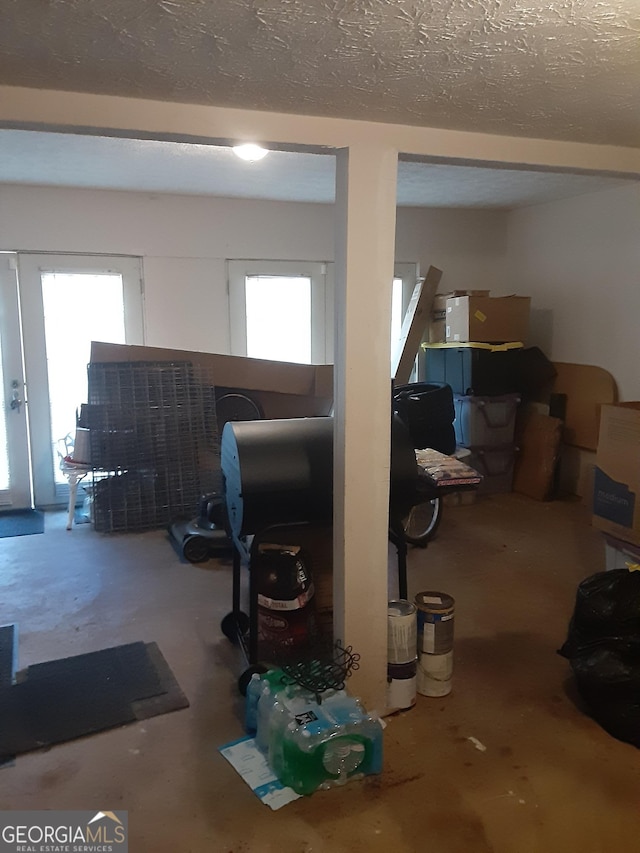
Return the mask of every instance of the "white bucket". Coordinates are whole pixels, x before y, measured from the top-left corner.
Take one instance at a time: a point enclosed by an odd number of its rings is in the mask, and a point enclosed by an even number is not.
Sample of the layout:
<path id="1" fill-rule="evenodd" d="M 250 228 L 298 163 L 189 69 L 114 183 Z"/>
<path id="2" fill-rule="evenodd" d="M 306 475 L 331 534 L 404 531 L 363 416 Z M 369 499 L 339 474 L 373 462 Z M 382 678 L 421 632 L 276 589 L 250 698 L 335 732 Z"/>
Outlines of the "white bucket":
<path id="1" fill-rule="evenodd" d="M 402 710 L 410 708 L 415 705 L 417 680 L 416 673 L 416 662 L 415 657 L 412 661 L 400 664 L 389 664 L 387 682 L 387 710 Z"/>
<path id="2" fill-rule="evenodd" d="M 453 663 L 453 650 L 444 654 L 432 654 L 419 652 L 417 670 L 417 692 L 423 695 L 433 697 L 440 697 L 448 695 L 451 691 L 452 687 Z"/>

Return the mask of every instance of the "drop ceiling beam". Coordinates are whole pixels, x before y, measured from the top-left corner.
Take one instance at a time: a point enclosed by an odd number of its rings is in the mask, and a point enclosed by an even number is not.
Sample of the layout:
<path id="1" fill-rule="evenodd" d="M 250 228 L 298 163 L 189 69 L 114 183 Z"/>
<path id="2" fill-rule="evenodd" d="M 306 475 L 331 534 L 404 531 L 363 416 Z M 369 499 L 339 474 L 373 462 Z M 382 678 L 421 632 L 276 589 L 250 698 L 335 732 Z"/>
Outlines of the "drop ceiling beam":
<path id="1" fill-rule="evenodd" d="M 142 136 L 156 138 L 214 140 L 220 142 L 257 141 L 267 145 L 341 148 L 374 142 L 410 155 L 454 162 L 504 164 L 512 166 L 589 171 L 601 174 L 640 174 L 640 149 L 614 146 L 497 135 L 322 117 L 284 114 L 100 95 L 0 86 L 0 127 L 25 127 L 46 130 L 85 132 L 99 131 L 104 135 Z"/>

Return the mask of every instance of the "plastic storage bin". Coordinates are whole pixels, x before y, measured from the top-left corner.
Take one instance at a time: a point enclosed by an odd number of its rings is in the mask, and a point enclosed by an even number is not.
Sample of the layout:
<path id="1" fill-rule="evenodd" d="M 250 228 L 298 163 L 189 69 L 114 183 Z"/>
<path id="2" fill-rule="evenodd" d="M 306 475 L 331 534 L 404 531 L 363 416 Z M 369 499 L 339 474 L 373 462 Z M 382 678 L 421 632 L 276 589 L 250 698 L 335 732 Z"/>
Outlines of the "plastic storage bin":
<path id="1" fill-rule="evenodd" d="M 466 463 L 483 475 L 483 480 L 478 489 L 478 493 L 488 494 L 509 492 L 512 490 L 516 449 L 514 444 L 503 446 L 472 447 L 470 455 Z"/>
<path id="2" fill-rule="evenodd" d="M 520 397 L 514 394 L 499 396 L 455 396 L 454 403 L 456 415 L 454 425 L 457 443 L 466 447 L 481 446 L 492 446 L 513 444 L 514 438 L 516 415 Z"/>
<path id="3" fill-rule="evenodd" d="M 467 395 L 503 395 L 519 392 L 521 383 L 521 369 L 522 351 L 518 349 L 494 351 L 481 348 L 467 347 L 427 347 L 420 356 L 420 376 L 425 382 L 446 383 L 451 386 L 454 394 Z"/>

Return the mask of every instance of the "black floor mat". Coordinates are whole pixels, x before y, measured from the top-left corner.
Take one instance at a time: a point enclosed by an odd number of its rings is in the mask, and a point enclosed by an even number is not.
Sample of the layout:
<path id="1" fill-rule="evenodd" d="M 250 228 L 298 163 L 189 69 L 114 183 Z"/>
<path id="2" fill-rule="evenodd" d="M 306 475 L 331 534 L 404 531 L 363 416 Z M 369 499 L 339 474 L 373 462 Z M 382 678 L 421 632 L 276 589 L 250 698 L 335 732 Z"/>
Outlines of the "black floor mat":
<path id="1" fill-rule="evenodd" d="M 0 688 L 10 686 L 13 682 L 17 662 L 16 658 L 17 646 L 16 640 L 17 630 L 16 625 L 8 625 L 6 626 L 0 626 Z"/>
<path id="2" fill-rule="evenodd" d="M 0 626 L 0 689 L 6 687 L 10 687 L 13 683 L 17 667 L 17 625 Z M 13 763 L 15 756 L 12 754 L 8 754 L 0 758 L 0 767 Z"/>
<path id="3" fill-rule="evenodd" d="M 30 666 L 16 684 L 10 687 L 0 687 L 0 757 L 26 752 L 132 722 L 140 717 L 140 708 L 146 704 L 151 716 L 187 706 L 188 702 L 155 644 L 145 644 L 140 642 L 64 659 Z"/>
<path id="4" fill-rule="evenodd" d="M 141 720 L 162 714 L 188 707 L 189 702 L 179 685 L 156 643 L 150 643 L 146 646 L 150 658 L 154 665 L 163 688 L 163 692 L 143 699 L 137 700 L 133 703 L 134 712 L 137 720 Z"/>

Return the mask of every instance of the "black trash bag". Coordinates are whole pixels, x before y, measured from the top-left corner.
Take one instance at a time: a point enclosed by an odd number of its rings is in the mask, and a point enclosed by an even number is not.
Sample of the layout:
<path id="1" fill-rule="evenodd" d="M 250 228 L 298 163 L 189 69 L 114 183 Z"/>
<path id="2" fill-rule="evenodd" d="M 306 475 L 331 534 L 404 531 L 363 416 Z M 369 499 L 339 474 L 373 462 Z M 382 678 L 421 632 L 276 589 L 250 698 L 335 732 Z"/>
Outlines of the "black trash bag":
<path id="1" fill-rule="evenodd" d="M 581 695 L 588 709 L 590 716 L 606 731 L 616 739 L 640 748 L 640 696 L 634 699 L 603 696 L 598 692 L 591 694 L 587 691 L 581 691 Z"/>
<path id="2" fill-rule="evenodd" d="M 622 569 L 596 574 L 584 580 L 578 587 L 574 612 L 571 619 L 567 639 L 558 653 L 569 660 L 578 691 L 589 713 L 605 730 L 618 739 L 640 747 L 640 573 Z"/>
<path id="3" fill-rule="evenodd" d="M 640 637 L 640 572 L 629 572 L 627 568 L 594 574 L 582 581 L 578 586 L 574 610 L 570 624 L 567 640 L 559 652 L 565 657 L 570 658 L 581 649 L 596 641 L 609 637 Z"/>
<path id="4" fill-rule="evenodd" d="M 606 692 L 609 697 L 640 699 L 640 638 L 610 638 L 595 642 L 576 653 L 570 660 L 571 668 L 583 692 Z"/>
<path id="5" fill-rule="evenodd" d="M 408 428 L 414 449 L 430 448 L 449 455 L 455 453 L 456 443 L 454 426 L 455 412 L 453 393 L 451 386 L 445 383 L 413 383 L 396 387 L 393 392 L 393 410 Z"/>

